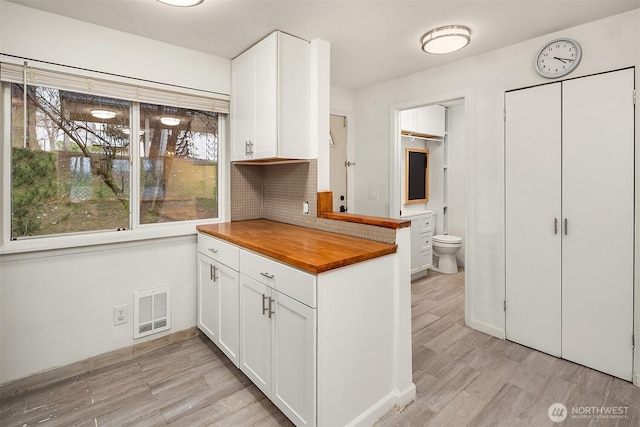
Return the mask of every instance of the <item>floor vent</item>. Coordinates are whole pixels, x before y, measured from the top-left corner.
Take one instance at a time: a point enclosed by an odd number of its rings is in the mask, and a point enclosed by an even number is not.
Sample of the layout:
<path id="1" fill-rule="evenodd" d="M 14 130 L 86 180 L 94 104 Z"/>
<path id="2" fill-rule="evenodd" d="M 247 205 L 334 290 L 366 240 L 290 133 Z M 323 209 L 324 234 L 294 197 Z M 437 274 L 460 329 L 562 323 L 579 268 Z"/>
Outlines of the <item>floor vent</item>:
<path id="1" fill-rule="evenodd" d="M 134 292 L 134 317 L 135 321 L 134 328 L 134 339 L 142 337 L 170 329 L 171 325 L 170 318 L 170 286 L 166 286 L 143 291 Z"/>

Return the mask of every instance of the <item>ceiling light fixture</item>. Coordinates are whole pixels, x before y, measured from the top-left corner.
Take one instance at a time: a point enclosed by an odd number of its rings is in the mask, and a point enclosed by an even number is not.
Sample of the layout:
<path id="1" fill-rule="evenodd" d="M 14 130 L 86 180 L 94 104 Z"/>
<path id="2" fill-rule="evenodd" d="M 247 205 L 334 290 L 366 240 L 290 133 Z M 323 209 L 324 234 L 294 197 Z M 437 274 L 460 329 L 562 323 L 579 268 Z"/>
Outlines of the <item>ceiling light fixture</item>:
<path id="1" fill-rule="evenodd" d="M 159 2 L 174 6 L 183 7 L 188 7 L 195 6 L 200 4 L 205 0 L 158 0 Z"/>
<path id="2" fill-rule="evenodd" d="M 463 48 L 469 44 L 471 32 L 468 27 L 456 25 L 450 25 L 437 28 L 430 31 L 425 34 L 422 39 L 422 50 L 427 53 L 440 54 L 450 53 Z"/>
<path id="3" fill-rule="evenodd" d="M 117 115 L 115 111 L 103 109 L 92 109 L 90 112 L 93 117 L 101 119 L 111 119 L 115 117 Z"/>
<path id="4" fill-rule="evenodd" d="M 177 117 L 165 116 L 164 116 L 160 118 L 161 123 L 168 126 L 174 126 L 178 125 L 181 121 L 181 119 Z"/>

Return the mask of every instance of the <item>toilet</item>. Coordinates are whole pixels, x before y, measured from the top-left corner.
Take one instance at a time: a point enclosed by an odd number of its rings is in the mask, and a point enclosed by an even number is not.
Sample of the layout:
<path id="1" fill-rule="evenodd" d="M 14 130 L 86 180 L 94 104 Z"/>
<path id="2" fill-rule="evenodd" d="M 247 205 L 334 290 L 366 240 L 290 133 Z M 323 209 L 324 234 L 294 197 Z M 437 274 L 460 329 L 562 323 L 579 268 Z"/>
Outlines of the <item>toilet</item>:
<path id="1" fill-rule="evenodd" d="M 432 244 L 433 250 L 439 259 L 437 271 L 448 274 L 454 274 L 458 272 L 456 254 L 462 246 L 462 238 L 460 237 L 449 235 L 434 235 L 432 238 Z"/>

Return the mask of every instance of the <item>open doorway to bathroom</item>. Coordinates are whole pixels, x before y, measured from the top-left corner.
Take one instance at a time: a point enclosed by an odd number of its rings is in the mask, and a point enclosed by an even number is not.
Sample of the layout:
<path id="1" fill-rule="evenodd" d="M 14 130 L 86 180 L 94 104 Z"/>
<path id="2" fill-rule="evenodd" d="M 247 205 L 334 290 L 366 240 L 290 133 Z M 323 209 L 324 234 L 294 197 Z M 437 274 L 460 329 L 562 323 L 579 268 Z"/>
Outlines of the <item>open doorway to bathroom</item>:
<path id="1" fill-rule="evenodd" d="M 411 101 L 391 107 L 392 148 L 390 169 L 392 194 L 389 202 L 391 216 L 412 219 L 412 322 L 414 349 L 418 346 L 429 348 L 428 342 L 450 328 L 458 328 L 465 325 L 465 269 L 467 214 L 467 151 L 468 96 L 462 94 L 455 96 Z M 428 157 L 429 176 L 426 181 L 428 198 L 414 203 L 407 196 L 408 171 L 406 157 L 408 150 L 425 151 Z M 455 271 L 450 266 L 439 271 L 442 264 L 442 255 L 434 251 L 434 237 L 440 238 L 440 247 L 458 246 L 452 255 Z M 416 218 L 421 218 L 416 231 L 413 224 Z"/>

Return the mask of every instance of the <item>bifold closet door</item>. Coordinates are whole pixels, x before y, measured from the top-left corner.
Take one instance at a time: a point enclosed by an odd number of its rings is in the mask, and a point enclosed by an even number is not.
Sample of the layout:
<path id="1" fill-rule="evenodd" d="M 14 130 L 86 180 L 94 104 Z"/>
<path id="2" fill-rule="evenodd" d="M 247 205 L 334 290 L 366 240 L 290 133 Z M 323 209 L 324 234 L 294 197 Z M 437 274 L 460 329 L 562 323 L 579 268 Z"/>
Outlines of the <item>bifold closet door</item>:
<path id="1" fill-rule="evenodd" d="M 567 227 L 563 227 L 562 316 L 562 357 L 627 380 L 632 378 L 633 287 L 634 249 L 634 108 L 633 103 L 634 69 L 627 69 L 563 82 L 563 214 Z"/>
<path id="2" fill-rule="evenodd" d="M 527 89 L 512 91 L 505 94 L 506 119 L 505 126 L 506 273 L 506 338 L 556 356 L 561 356 L 561 238 L 560 231 L 561 211 L 561 83 L 554 83 Z"/>

